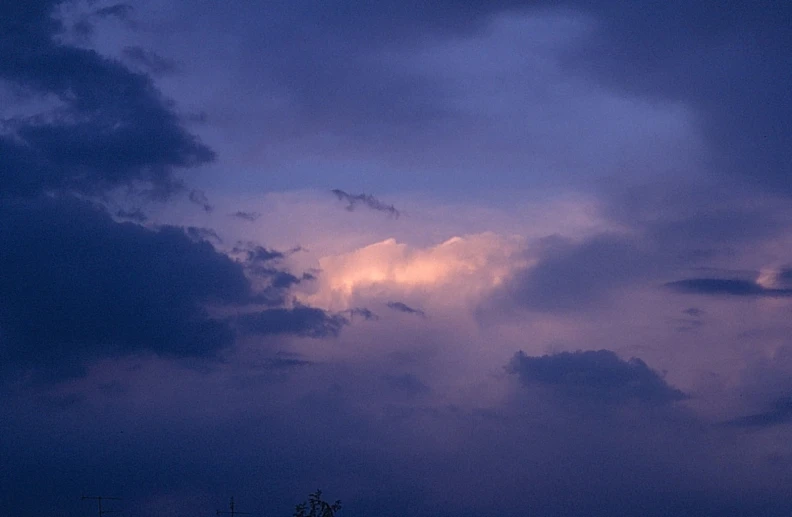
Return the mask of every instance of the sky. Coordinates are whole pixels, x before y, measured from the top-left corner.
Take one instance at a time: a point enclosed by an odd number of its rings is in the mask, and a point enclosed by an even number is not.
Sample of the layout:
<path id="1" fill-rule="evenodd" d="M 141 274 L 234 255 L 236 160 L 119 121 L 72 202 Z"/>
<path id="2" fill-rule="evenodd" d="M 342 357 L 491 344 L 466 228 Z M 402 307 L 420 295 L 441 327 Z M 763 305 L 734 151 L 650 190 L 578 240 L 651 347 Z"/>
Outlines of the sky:
<path id="1" fill-rule="evenodd" d="M 317 487 L 348 516 L 788 516 L 792 511 L 792 112 L 790 63 L 792 8 L 782 0 L 737 1 L 481 0 L 265 0 L 242 2 L 32 0 L 0 3 L 0 514 L 11 517 L 96 515 L 95 496 L 112 497 L 103 507 L 131 517 L 196 517 L 227 509 L 232 496 L 238 510 L 261 516 L 287 515 Z"/>

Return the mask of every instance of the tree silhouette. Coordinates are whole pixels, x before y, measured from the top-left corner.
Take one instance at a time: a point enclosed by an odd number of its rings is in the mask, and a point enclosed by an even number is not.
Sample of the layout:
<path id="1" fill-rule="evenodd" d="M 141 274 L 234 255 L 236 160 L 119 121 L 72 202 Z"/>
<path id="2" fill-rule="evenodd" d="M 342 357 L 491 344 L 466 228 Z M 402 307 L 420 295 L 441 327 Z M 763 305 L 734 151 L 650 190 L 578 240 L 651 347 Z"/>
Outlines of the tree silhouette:
<path id="1" fill-rule="evenodd" d="M 315 493 L 309 493 L 308 500 L 296 506 L 293 517 L 334 517 L 341 508 L 341 501 L 337 500 L 331 504 L 321 499 L 322 491 L 317 489 Z"/>

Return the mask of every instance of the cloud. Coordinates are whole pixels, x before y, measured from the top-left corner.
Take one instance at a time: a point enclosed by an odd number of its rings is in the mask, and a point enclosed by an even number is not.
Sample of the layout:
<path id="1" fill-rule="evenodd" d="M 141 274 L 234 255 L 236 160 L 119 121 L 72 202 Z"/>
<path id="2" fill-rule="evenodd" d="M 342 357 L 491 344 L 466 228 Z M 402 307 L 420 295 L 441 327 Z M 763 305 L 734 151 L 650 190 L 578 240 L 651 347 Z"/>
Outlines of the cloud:
<path id="1" fill-rule="evenodd" d="M 734 426 L 713 426 L 676 402 L 710 382 L 726 384 L 739 375 L 743 355 L 767 356 L 788 337 L 786 304 L 735 304 L 785 306 L 759 323 L 780 321 L 777 337 L 752 339 L 741 334 L 753 313 L 732 316 L 719 300 L 697 299 L 703 308 L 684 313 L 693 321 L 705 311 L 711 324 L 684 335 L 665 328 L 686 308 L 685 299 L 658 287 L 696 265 L 723 262 L 786 256 L 783 245 L 759 249 L 778 227 L 732 205 L 720 191 L 696 198 L 672 179 L 649 204 L 641 195 L 611 200 L 608 224 L 538 240 L 588 213 L 588 207 L 556 210 L 497 227 L 499 234 L 481 234 L 491 220 L 484 209 L 434 202 L 423 220 L 413 207 L 420 195 L 393 201 L 411 214 L 411 225 L 400 224 L 385 203 L 364 194 L 324 198 L 321 210 L 290 203 L 274 217 L 270 203 L 217 205 L 222 215 L 242 206 L 260 206 L 261 223 L 233 226 L 245 242 L 280 232 L 281 241 L 241 245 L 225 256 L 211 242 L 210 214 L 190 209 L 178 227 L 160 224 L 157 207 L 150 209 L 151 227 L 115 221 L 108 211 L 81 200 L 131 185 L 167 194 L 182 186 L 175 169 L 207 162 L 146 74 L 133 74 L 129 98 L 123 93 L 131 73 L 116 62 L 84 49 L 64 62 L 63 86 L 32 89 L 18 77 L 58 73 L 59 58 L 29 69 L 25 59 L 9 66 L 4 37 L 0 44 L 0 70 L 37 103 L 55 97 L 55 107 L 7 117 L 0 135 L 0 267 L 11 274 L 0 277 L 0 364 L 86 368 L 87 376 L 44 388 L 2 384 L 0 451 L 6 505 L 34 515 L 84 513 L 72 494 L 93 486 L 105 494 L 122 488 L 129 513 L 198 513 L 217 506 L 219 492 L 245 494 L 244 509 L 284 514 L 308 483 L 350 502 L 349 515 L 516 515 L 527 510 L 538 515 L 789 515 L 789 442 L 742 430 L 787 422 L 787 405 L 775 391 Z M 250 77 L 227 77 L 233 92 L 255 91 L 259 105 L 202 81 L 201 95 L 221 98 L 251 122 L 237 128 L 270 156 L 311 154 L 320 140 L 342 170 L 353 160 L 374 183 L 392 181 L 395 189 L 426 187 L 411 180 L 445 164 L 469 161 L 500 181 L 535 169 L 568 183 L 566 160 L 591 131 L 629 148 L 647 104 L 653 121 L 687 141 L 678 112 L 695 114 L 718 151 L 711 109 L 688 96 L 695 82 L 704 90 L 740 88 L 736 69 L 751 69 L 760 52 L 722 67 L 727 83 L 685 74 L 669 79 L 680 59 L 699 59 L 691 33 L 698 26 L 708 39 L 725 16 L 724 38 L 772 37 L 776 32 L 734 33 L 729 12 L 716 20 L 691 16 L 681 30 L 664 33 L 672 7 L 698 14 L 699 6 L 649 6 L 646 20 L 641 9 L 602 1 L 564 3 L 593 15 L 579 24 L 576 15 L 513 20 L 495 16 L 516 8 L 557 7 L 558 2 L 480 1 L 412 3 L 328 1 L 312 11 L 272 2 L 246 4 L 235 11 L 208 4 L 167 7 L 184 20 L 158 19 L 149 26 L 195 54 L 201 74 L 219 76 L 211 61 L 231 47 Z M 47 16 L 54 3 L 33 1 L 0 7 L 0 27 L 12 20 L 49 40 L 60 29 Z M 490 326 L 471 317 L 472 307 L 499 288 L 528 310 Z M 504 165 L 500 160 L 513 146 L 528 155 L 548 146 L 561 162 Z M 309 282 L 287 250 L 297 242 L 309 246 L 320 267 Z M 61 149 L 23 129 L 51 124 L 77 135 Z M 386 307 L 427 309 L 433 319 L 375 318 L 366 307 Z M 755 279 L 761 290 L 787 290 L 788 266 Z M 413 164 L 414 178 L 381 170 L 380 152 Z M 672 56 L 660 46 L 635 60 L 628 42 L 648 40 L 682 50 Z M 619 93 L 578 99 L 592 77 L 606 81 Z M 248 30 L 259 39 L 221 46 L 211 36 L 215 22 L 223 39 Z M 490 51 L 507 26 L 522 34 L 549 33 L 534 40 L 500 39 L 502 54 Z M 393 216 L 361 218 L 338 209 L 338 204 L 377 210 Z M 594 98 L 613 125 L 602 125 L 597 110 L 581 118 L 565 115 L 591 106 Z M 530 204 L 520 193 L 497 193 L 498 207 Z M 589 144 L 593 164 L 604 154 L 621 156 L 620 147 Z M 224 359 L 208 371 L 181 367 L 219 354 Z M 443 172 L 440 181 L 467 190 L 472 179 Z M 603 54 L 575 63 L 578 49 L 599 44 Z M 470 135 L 486 134 L 501 121 L 503 131 L 486 146 Z M 331 174 L 308 158 L 279 176 L 303 169 Z M 644 84 L 627 90 L 622 72 L 647 76 Z M 415 70 L 428 46 L 437 71 Z M 778 99 L 750 77 L 756 101 Z M 639 144 L 635 158 L 665 171 L 668 162 L 647 158 Z M 540 356 L 544 351 L 585 347 L 607 349 Z M 215 139 L 231 125 L 224 119 L 205 131 Z M 114 149 L 105 148 L 112 134 L 129 130 Z M 747 144 L 768 126 L 745 127 Z M 522 98 L 534 99 L 539 109 L 513 108 Z M 14 52 L 36 47 L 15 35 Z M 123 53 L 126 37 L 114 31 L 116 53 Z M 552 95 L 572 89 L 578 105 Z M 502 364 L 520 347 L 511 364 L 512 375 L 503 375 Z M 195 46 L 180 26 L 198 27 Z M 752 181 L 769 185 L 769 172 L 761 170 Z M 161 83 L 179 90 L 187 84 L 165 77 Z M 83 123 L 101 128 L 77 138 Z M 730 116 L 753 120 L 749 107 Z M 172 120 L 150 112 L 153 105 L 165 110 Z M 544 67 L 522 58 L 534 51 Z M 150 86 L 149 104 L 136 88 Z M 768 386 L 790 377 L 781 370 Z M 727 124 L 724 142 L 738 133 Z M 715 92 L 702 102 L 723 103 Z M 524 115 L 537 125 L 524 132 Z"/>
<path id="2" fill-rule="evenodd" d="M 589 403 L 602 404 L 620 404 L 633 401 L 655 405 L 663 405 L 682 400 L 686 397 L 681 391 L 668 385 L 659 374 L 652 370 L 640 359 L 621 360 L 616 354 L 608 350 L 567 352 L 539 357 L 528 356 L 521 352 L 515 355 L 509 365 L 508 370 L 517 375 L 523 384 L 544 386 L 564 397 Z"/>
<path id="3" fill-rule="evenodd" d="M 120 3 L 97 9 L 92 13 L 96 16 L 103 17 L 116 17 L 123 20 L 128 18 L 135 9 L 132 5 L 124 3 Z"/>
<path id="4" fill-rule="evenodd" d="M 291 287 L 302 280 L 285 271 L 263 265 L 255 253 L 250 263 L 234 261 L 204 239 L 213 235 L 211 230 L 163 226 L 153 230 L 133 223 L 116 223 L 104 209 L 84 201 L 46 199 L 0 203 L 0 240 L 6 243 L 0 251 L 0 269 L 16 273 L 0 277 L 0 355 L 7 370 L 38 370 L 58 377 L 80 375 L 87 362 L 148 352 L 165 358 L 213 358 L 236 341 L 237 329 L 258 334 L 293 334 L 320 337 L 337 335 L 347 320 L 309 307 L 281 308 Z M 251 315 L 246 306 L 263 303 L 275 308 Z M 220 309 L 224 316 L 213 315 L 213 309 Z M 270 252 L 268 260 L 278 256 Z"/>
<path id="5" fill-rule="evenodd" d="M 184 228 L 186 235 L 195 241 L 212 240 L 218 243 L 222 243 L 222 239 L 220 237 L 217 232 L 210 228 L 207 228 L 190 226 Z"/>
<path id="6" fill-rule="evenodd" d="M 717 260 L 734 259 L 736 248 L 758 246 L 784 234 L 784 225 L 780 222 L 782 211 L 771 201 L 766 201 L 766 208 L 754 208 L 753 202 L 730 193 L 720 193 L 716 198 L 708 199 L 700 187 L 693 186 L 682 195 L 644 185 L 612 196 L 606 210 L 616 231 L 601 231 L 583 238 L 568 238 L 562 235 L 551 235 L 533 242 L 526 249 L 526 266 L 515 270 L 499 292 L 510 306 L 519 306 L 537 311 L 561 313 L 587 310 L 611 302 L 626 291 L 644 287 L 656 288 L 683 268 L 707 267 Z"/>
<path id="7" fill-rule="evenodd" d="M 293 334 L 315 338 L 333 337 L 338 335 L 344 325 L 350 322 L 340 315 L 331 315 L 322 310 L 309 307 L 299 306 L 292 308 L 278 308 L 242 315 L 238 321 L 244 331 L 253 334 L 262 335 Z"/>
<path id="8" fill-rule="evenodd" d="M 120 209 L 116 211 L 115 215 L 122 219 L 127 219 L 138 223 L 142 223 L 147 222 L 148 218 L 144 212 L 140 208 L 130 210 Z"/>
<path id="9" fill-rule="evenodd" d="M 382 295 L 393 296 L 421 292 L 443 304 L 465 303 L 474 297 L 478 297 L 500 284 L 516 265 L 521 263 L 519 240 L 490 233 L 460 237 L 454 237 L 434 246 L 412 246 L 389 239 L 356 249 L 352 252 L 322 257 L 319 261 L 321 273 L 317 290 L 306 298 L 319 306 L 345 308 L 358 297 L 372 299 Z"/>
<path id="10" fill-rule="evenodd" d="M 204 304 L 244 304 L 250 295 L 250 285 L 240 266 L 202 240 L 195 242 L 180 228 L 166 226 L 154 231 L 132 223 L 117 223 L 103 210 L 85 202 L 43 199 L 36 202 L 7 202 L 0 205 L 0 240 L 6 243 L 0 252 L 0 270 L 16 272 L 0 278 L 0 324 L 4 362 L 24 367 L 78 367 L 86 360 L 145 351 L 172 357 L 206 357 L 231 344 L 235 335 L 226 321 L 210 317 Z"/>
<path id="11" fill-rule="evenodd" d="M 786 397 L 776 400 L 773 408 L 767 411 L 737 418 L 726 422 L 725 425 L 737 427 L 752 428 L 768 428 L 792 423 L 792 399 Z"/>
<path id="12" fill-rule="evenodd" d="M 331 191 L 339 200 L 347 202 L 346 210 L 353 211 L 361 204 L 373 210 L 383 212 L 398 219 L 401 213 L 392 205 L 385 204 L 373 196 L 365 194 L 357 194 L 353 195 L 338 189 L 334 189 Z"/>
<path id="13" fill-rule="evenodd" d="M 550 311 L 562 311 L 580 310 L 600 301 L 604 295 L 613 290 L 622 288 L 649 274 L 664 257 L 650 254 L 644 241 L 635 237 L 613 234 L 600 234 L 580 242 L 571 242 L 559 237 L 549 237 L 540 242 L 538 254 L 540 259 L 529 267 L 516 271 L 511 280 L 504 284 L 505 290 L 515 303 L 535 310 Z"/>
<path id="14" fill-rule="evenodd" d="M 413 314 L 422 317 L 426 317 L 424 311 L 417 309 L 415 309 L 401 302 L 394 302 L 392 301 L 387 303 L 387 306 L 392 309 L 401 312 L 409 314 Z"/>
<path id="15" fill-rule="evenodd" d="M 240 211 L 242 210 L 233 213 L 231 216 L 240 219 L 250 222 L 254 222 L 262 215 L 256 212 L 246 211 Z"/>
<path id="16" fill-rule="evenodd" d="M 179 119 L 153 85 L 148 76 L 132 72 L 116 61 L 103 57 L 94 51 L 58 43 L 53 39 L 63 27 L 50 13 L 59 2 L 39 0 L 13 6 L 4 6 L 0 14 L 0 30 L 4 35 L 0 48 L 0 77 L 24 91 L 57 97 L 62 105 L 45 116 L 24 116 L 2 120 L 4 130 L 0 136 L 0 166 L 4 171 L 2 183 L 4 195 L 33 195 L 52 189 L 92 194 L 142 181 L 165 195 L 179 187 L 179 181 L 172 176 L 173 169 L 204 164 L 214 160 L 214 153 L 181 127 Z"/>
<path id="17" fill-rule="evenodd" d="M 697 318 L 705 314 L 705 310 L 704 312 L 701 308 L 691 307 L 681 311 L 685 314 L 692 317 Z"/>
<path id="18" fill-rule="evenodd" d="M 366 321 L 375 321 L 379 319 L 379 317 L 375 313 L 368 309 L 364 308 L 353 308 L 342 312 L 348 314 L 352 320 L 356 316 L 362 317 Z"/>
<path id="19" fill-rule="evenodd" d="M 175 72 L 177 68 L 176 64 L 171 60 L 166 59 L 154 52 L 137 46 L 127 46 L 121 51 L 124 58 L 132 63 L 142 67 L 151 73 L 156 75 L 169 74 Z"/>
<path id="20" fill-rule="evenodd" d="M 184 186 L 173 170 L 202 165 L 214 160 L 214 152 L 183 128 L 171 102 L 162 97 L 148 75 L 131 71 L 120 62 L 58 38 L 64 27 L 54 11 L 62 2 L 37 0 L 0 6 L 0 76 L 13 98 L 58 99 L 0 118 L 0 241 L 0 269 L 15 273 L 0 277 L 0 356 L 4 373 L 35 371 L 54 378 L 79 376 L 95 361 L 148 354 L 169 359 L 214 359 L 236 341 L 241 313 L 250 313 L 249 305 L 284 307 L 288 290 L 303 279 L 263 262 L 279 255 L 263 248 L 253 249 L 245 261 L 236 261 L 217 250 L 207 239 L 221 240 L 214 229 L 197 226 L 178 227 L 166 224 L 151 228 L 115 220 L 104 207 L 123 187 L 128 197 L 150 195 L 163 202 Z M 273 312 L 256 320 L 256 333 L 322 334 L 316 327 L 324 312 L 304 307 Z M 192 188 L 187 197 L 208 213 L 213 209 L 203 191 Z M 96 15 L 126 17 L 130 7 L 116 4 Z M 142 222 L 146 216 L 139 211 L 118 210 L 115 217 Z M 337 333 L 341 324 L 328 315 L 324 333 Z"/>
<path id="21" fill-rule="evenodd" d="M 764 287 L 755 281 L 732 278 L 693 278 L 666 283 L 666 287 L 685 293 L 692 294 L 719 295 L 726 295 L 748 297 L 788 297 L 792 296 L 792 289 L 784 289 L 768 288 Z"/>
<path id="22" fill-rule="evenodd" d="M 701 126 L 712 152 L 713 172 L 733 175 L 756 187 L 788 194 L 792 193 L 791 152 L 786 143 L 792 135 L 792 131 L 786 123 L 792 111 L 788 98 L 792 80 L 783 70 L 785 50 L 792 44 L 792 39 L 785 22 L 792 13 L 787 4 L 772 2 L 758 6 L 742 4 L 726 13 L 719 12 L 720 3 L 710 0 L 693 4 L 678 0 L 656 4 L 648 8 L 632 5 L 615 10 L 610 2 L 604 0 L 592 2 L 575 0 L 551 5 L 571 7 L 590 14 L 599 21 L 597 30 L 569 54 L 569 63 L 610 87 L 642 97 L 667 99 L 688 103 L 699 113 Z"/>
<path id="23" fill-rule="evenodd" d="M 206 195 L 202 190 L 192 189 L 189 193 L 188 197 L 189 201 L 201 207 L 205 212 L 210 213 L 214 210 L 213 205 L 209 203 L 209 201 Z"/>

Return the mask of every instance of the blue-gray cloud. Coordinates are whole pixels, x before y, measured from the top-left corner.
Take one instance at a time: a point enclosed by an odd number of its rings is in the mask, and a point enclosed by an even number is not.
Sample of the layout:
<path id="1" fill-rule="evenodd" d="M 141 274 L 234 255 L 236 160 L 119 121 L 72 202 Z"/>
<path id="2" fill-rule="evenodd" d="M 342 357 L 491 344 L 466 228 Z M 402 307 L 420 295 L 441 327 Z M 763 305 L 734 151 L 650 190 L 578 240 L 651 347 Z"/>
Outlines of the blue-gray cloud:
<path id="1" fill-rule="evenodd" d="M 205 193 L 201 190 L 193 189 L 189 192 L 188 197 L 189 201 L 201 207 L 205 212 L 210 213 L 213 211 L 214 207 L 209 201 Z"/>
<path id="2" fill-rule="evenodd" d="M 209 317 L 202 304 L 213 302 L 228 304 L 245 303 L 250 295 L 250 286 L 239 265 L 218 252 L 205 240 L 194 241 L 183 229 L 167 226 L 155 231 L 130 223 L 117 223 L 102 209 L 86 202 L 42 198 L 34 202 L 4 202 L 0 207 L 0 238 L 6 243 L 0 251 L 0 270 L 14 273 L 0 275 L 0 351 L 6 365 L 61 367 L 78 367 L 87 359 L 145 351 L 176 357 L 211 355 L 232 342 L 234 334 L 227 322 Z"/>
<path id="3" fill-rule="evenodd" d="M 353 211 L 359 206 L 364 206 L 372 210 L 383 212 L 393 217 L 398 218 L 401 214 L 393 205 L 384 203 L 372 195 L 364 194 L 351 194 L 339 189 L 333 189 L 331 192 L 341 201 L 347 203 L 346 210 Z"/>
<path id="4" fill-rule="evenodd" d="M 752 280 L 747 280 L 736 278 L 692 278 L 671 282 L 666 284 L 666 286 L 678 291 L 691 294 L 722 295 L 749 297 L 788 297 L 792 296 L 792 289 L 784 288 L 768 288 L 763 286 Z"/>
<path id="5" fill-rule="evenodd" d="M 594 351 L 567 352 L 537 357 L 528 356 L 521 352 L 515 355 L 508 367 L 509 371 L 517 375 L 524 384 L 547 387 L 565 397 L 590 403 L 622 403 L 636 401 L 651 404 L 666 404 L 685 399 L 685 394 L 679 390 L 668 385 L 662 377 L 639 359 L 635 358 L 625 361 L 609 350 Z"/>
<path id="6" fill-rule="evenodd" d="M 99 201 L 118 187 L 127 187 L 131 193 L 149 190 L 163 201 L 182 187 L 173 170 L 206 164 L 214 159 L 214 152 L 183 128 L 171 102 L 163 98 L 147 75 L 131 71 L 119 62 L 60 41 L 57 37 L 63 28 L 53 12 L 62 2 L 50 0 L 5 4 L 0 9 L 0 76 L 17 96 L 54 96 L 60 106 L 44 114 L 0 119 L 0 238 L 4 241 L 0 254 L 0 353 L 3 371 L 34 370 L 61 377 L 80 374 L 84 366 L 92 360 L 148 353 L 171 358 L 212 358 L 233 343 L 240 324 L 235 315 L 251 304 L 284 305 L 287 290 L 301 279 L 265 262 L 280 255 L 261 248 L 251 250 L 245 261 L 237 262 L 216 250 L 206 239 L 220 240 L 214 229 L 165 226 L 154 229 L 114 220 Z M 329 322 L 337 321 L 317 309 L 303 308 L 295 311 L 282 309 L 259 317 L 255 332 L 321 335 L 316 322 L 326 316 Z M 98 16 L 127 17 L 130 7 L 120 4 L 94 13 Z M 208 212 L 213 209 L 203 191 L 192 189 L 187 197 Z M 146 219 L 142 211 L 119 211 L 115 216 L 140 222 Z M 210 305 L 224 306 L 229 315 L 217 318 L 208 313 Z M 249 275 L 265 286 L 254 290 Z"/>
<path id="7" fill-rule="evenodd" d="M 0 141 L 0 166 L 3 170 L 3 195 L 30 195 L 54 189 L 91 193 L 144 181 L 165 194 L 173 190 L 180 184 L 172 175 L 173 169 L 203 164 L 214 160 L 214 153 L 181 127 L 178 118 L 147 76 L 130 71 L 118 62 L 103 57 L 93 51 L 57 43 L 54 38 L 63 29 L 51 14 L 58 2 L 36 0 L 2 7 L 0 14 L 0 77 L 26 92 L 57 97 L 63 106 L 47 116 L 18 117 L 1 121 L 4 128 Z"/>
<path id="8" fill-rule="evenodd" d="M 245 332 L 262 335 L 293 334 L 316 338 L 337 336 L 341 330 L 349 321 L 341 315 L 332 315 L 320 309 L 302 306 L 292 308 L 275 308 L 248 314 L 239 317 L 238 323 Z"/>
<path id="9" fill-rule="evenodd" d="M 148 72 L 154 75 L 158 75 L 171 74 L 177 70 L 176 64 L 172 61 L 164 58 L 151 50 L 147 50 L 137 46 L 128 46 L 123 49 L 122 53 L 126 61 L 139 66 Z"/>
<path id="10" fill-rule="evenodd" d="M 395 301 L 387 302 L 387 307 L 396 311 L 405 313 L 409 314 L 413 314 L 422 317 L 426 317 L 424 310 L 416 309 L 407 305 L 402 302 Z"/>
<path id="11" fill-rule="evenodd" d="M 766 411 L 745 416 L 728 421 L 725 425 L 730 426 L 748 428 L 768 428 L 792 423 L 792 399 L 785 397 L 776 401 L 771 409 Z"/>
<path id="12" fill-rule="evenodd" d="M 231 216 L 245 221 L 252 222 L 256 221 L 260 216 L 260 214 L 256 212 L 239 210 L 239 211 L 234 212 Z"/>

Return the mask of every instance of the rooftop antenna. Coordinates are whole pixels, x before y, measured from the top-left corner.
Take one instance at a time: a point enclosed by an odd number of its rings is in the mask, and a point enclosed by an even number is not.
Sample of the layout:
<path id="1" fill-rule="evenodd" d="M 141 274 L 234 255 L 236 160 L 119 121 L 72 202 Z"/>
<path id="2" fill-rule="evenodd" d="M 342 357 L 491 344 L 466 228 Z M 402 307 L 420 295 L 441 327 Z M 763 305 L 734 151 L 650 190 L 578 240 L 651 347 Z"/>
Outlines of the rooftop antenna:
<path id="1" fill-rule="evenodd" d="M 117 501 L 122 499 L 114 497 L 92 496 L 82 496 L 81 500 L 89 499 L 98 501 L 98 516 L 102 517 L 106 514 L 111 513 L 120 512 L 120 510 L 104 510 L 102 506 L 102 500 L 115 500 Z"/>
<path id="2" fill-rule="evenodd" d="M 233 496 L 230 499 L 230 511 L 225 511 L 217 510 L 217 515 L 229 515 L 233 517 L 237 515 L 252 515 L 248 512 L 240 512 L 235 509 L 235 504 Z"/>

